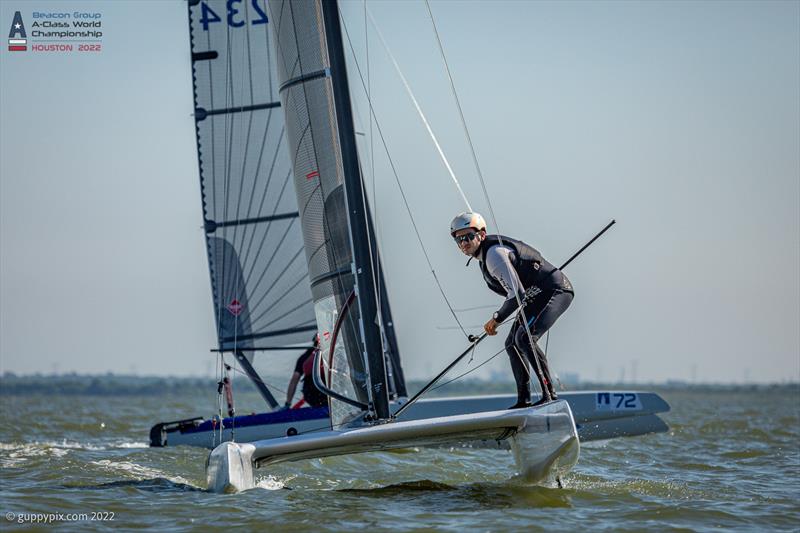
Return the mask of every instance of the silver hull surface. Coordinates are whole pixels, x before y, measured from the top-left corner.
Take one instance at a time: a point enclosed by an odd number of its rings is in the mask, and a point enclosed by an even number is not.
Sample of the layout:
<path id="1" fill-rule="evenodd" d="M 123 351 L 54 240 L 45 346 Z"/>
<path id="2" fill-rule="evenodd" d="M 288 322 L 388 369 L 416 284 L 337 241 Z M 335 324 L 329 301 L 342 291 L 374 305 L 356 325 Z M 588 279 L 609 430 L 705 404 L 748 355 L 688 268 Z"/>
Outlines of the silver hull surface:
<path id="1" fill-rule="evenodd" d="M 210 491 L 224 493 L 237 492 L 255 487 L 255 469 L 262 469 L 277 463 L 330 456 L 405 448 L 464 444 L 476 441 L 507 441 L 514 455 L 517 471 L 521 478 L 530 483 L 550 483 L 570 469 L 578 460 L 580 446 L 573 416 L 567 401 L 559 400 L 539 407 L 390 422 L 378 425 L 263 440 L 250 443 L 224 442 L 210 453 L 207 469 L 207 482 Z"/>

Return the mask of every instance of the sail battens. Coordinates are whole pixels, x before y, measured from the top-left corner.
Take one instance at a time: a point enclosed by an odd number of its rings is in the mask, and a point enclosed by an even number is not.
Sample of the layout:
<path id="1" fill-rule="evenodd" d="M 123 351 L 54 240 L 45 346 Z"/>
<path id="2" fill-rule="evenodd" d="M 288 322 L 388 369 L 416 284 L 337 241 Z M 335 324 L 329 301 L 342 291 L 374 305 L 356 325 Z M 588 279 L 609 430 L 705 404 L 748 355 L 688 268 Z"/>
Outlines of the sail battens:
<path id="1" fill-rule="evenodd" d="M 257 346 L 247 347 L 246 350 L 255 352 L 260 351 L 293 351 L 304 350 L 314 347 L 311 345 L 300 345 L 296 346 Z M 233 347 L 229 348 L 221 349 L 211 349 L 210 352 L 215 353 L 227 353 L 239 351 L 240 349 Z"/>
<path id="2" fill-rule="evenodd" d="M 291 315 L 295 312 L 299 310 L 304 306 L 307 304 L 312 302 L 311 298 L 310 300 L 306 302 L 302 302 L 293 308 L 286 311 L 284 315 L 284 317 L 290 316 Z M 281 319 L 276 319 L 272 321 L 267 323 L 266 326 L 270 326 L 276 322 L 277 322 Z"/>
<path id="3" fill-rule="evenodd" d="M 208 110 L 201 108 L 196 108 L 194 115 L 197 122 L 205 120 L 208 116 L 225 115 L 275 108 L 280 107 L 280 102 L 269 102 L 267 103 L 257 104 L 216 109 Z"/>
<path id="4" fill-rule="evenodd" d="M 251 261 L 250 257 L 255 240 L 255 232 L 252 232 L 245 252 L 245 263 L 250 263 L 252 267 L 248 273 L 247 278 L 249 280 L 256 265 L 260 265 L 261 258 L 261 254 L 264 248 L 264 243 L 273 224 L 268 223 L 264 229 L 264 233 L 256 251 L 256 254 Z M 277 214 L 278 206 L 282 201 L 284 192 L 291 177 L 291 169 L 287 173 L 280 192 L 277 196 L 276 204 L 272 211 L 271 216 Z M 269 184 L 272 176 L 272 168 L 270 172 L 259 206 L 259 212 L 263 209 L 269 188 Z M 242 247 L 244 247 L 244 241 L 242 241 Z"/>
<path id="5" fill-rule="evenodd" d="M 264 0 L 237 4 L 236 20 L 245 22 L 239 26 L 209 20 L 208 13 L 229 13 L 228 0 L 204 0 L 189 7 L 195 115 L 204 225 L 218 342 L 221 348 L 227 348 L 232 340 L 242 349 L 253 347 L 250 335 L 267 335 L 275 345 L 307 342 L 315 320 L 307 267 L 298 258 L 298 242 L 302 240 L 302 230 L 296 222 L 300 215 L 295 195 L 290 194 L 291 162 L 285 139 L 285 120 L 282 112 L 272 113 L 282 105 L 278 98 L 278 80 L 274 73 L 275 61 L 269 36 L 274 27 L 263 15 Z"/>
<path id="6" fill-rule="evenodd" d="M 275 278 L 275 282 L 270 287 L 262 296 L 260 300 L 253 306 L 253 311 L 257 310 L 260 306 L 263 300 L 269 295 L 271 291 L 289 270 L 304 249 L 301 248 L 289 261 L 280 273 Z M 307 271 L 303 276 L 298 279 L 294 284 L 290 286 L 279 296 L 272 301 L 272 304 L 267 307 L 254 321 L 260 320 L 261 316 L 269 312 L 277 305 L 298 285 L 304 280 L 308 279 Z M 303 302 L 304 305 L 309 302 Z"/>
<path id="7" fill-rule="evenodd" d="M 300 326 L 296 327 L 270 331 L 254 334 L 249 334 L 234 336 L 223 337 L 220 339 L 223 344 L 236 342 L 238 343 L 260 339 L 287 335 L 293 333 L 305 333 L 318 330 L 315 322 L 306 326 Z M 248 347 L 242 347 L 242 349 L 251 349 Z M 303 337 L 305 340 L 305 335 Z"/>
<path id="8" fill-rule="evenodd" d="M 348 265 L 334 271 L 323 273 L 317 276 L 311 280 L 311 285 L 312 289 L 317 286 L 325 282 L 331 281 L 333 279 L 339 278 L 340 276 L 345 275 L 352 274 L 352 267 Z"/>
<path id="9" fill-rule="evenodd" d="M 251 278 L 248 274 L 247 282 L 255 289 L 259 287 L 267 274 L 277 255 L 274 254 L 269 257 L 269 259 L 263 268 L 260 275 L 255 283 L 250 282 Z M 292 219 L 276 246 L 281 247 L 292 229 L 294 224 L 294 219 Z M 270 284 L 267 290 L 268 293 L 274 285 Z M 261 246 L 262 250 L 264 242 L 262 240 Z M 260 255 L 260 251 L 257 255 Z"/>
<path id="10" fill-rule="evenodd" d="M 218 222 L 211 220 L 206 220 L 204 225 L 206 233 L 213 233 L 218 228 L 238 226 L 268 222 L 280 220 L 298 218 L 300 213 L 296 211 L 289 213 L 284 213 L 276 215 L 267 216 L 248 219 L 226 221 Z"/>
<path id="11" fill-rule="evenodd" d="M 249 105 L 247 106 L 241 106 L 219 109 L 207 111 L 207 115 L 217 115 L 235 113 L 265 109 L 270 109 L 280 107 L 280 102 L 268 102 L 266 103 Z"/>
<path id="12" fill-rule="evenodd" d="M 296 85 L 321 78 L 330 77 L 330 68 L 326 68 L 321 70 L 292 78 L 280 85 L 279 92 L 283 92 L 288 89 Z"/>
<path id="13" fill-rule="evenodd" d="M 208 50 L 210 51 L 198 52 L 194 52 L 191 57 L 193 62 L 209 60 L 217 59 L 220 56 L 216 50 Z"/>

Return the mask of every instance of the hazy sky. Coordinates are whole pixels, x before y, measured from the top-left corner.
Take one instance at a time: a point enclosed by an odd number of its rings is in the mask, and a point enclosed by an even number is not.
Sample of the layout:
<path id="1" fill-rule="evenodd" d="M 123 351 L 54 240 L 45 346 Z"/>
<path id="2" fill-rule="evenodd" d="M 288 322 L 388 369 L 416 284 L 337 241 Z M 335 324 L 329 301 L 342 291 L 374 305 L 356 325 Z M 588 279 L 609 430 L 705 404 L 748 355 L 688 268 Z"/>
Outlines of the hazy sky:
<path id="1" fill-rule="evenodd" d="M 567 269 L 576 290 L 575 302 L 554 328 L 549 346 L 551 365 L 561 375 L 576 373 L 585 379 L 626 380 L 782 381 L 800 380 L 800 2 L 463 2 L 431 2 L 501 232 L 536 245 L 552 263 L 561 263 L 613 217 L 619 224 Z M 4 33 L 19 9 L 30 31 L 33 10 L 102 13 L 102 52 L 60 53 L 0 51 L 0 370 L 21 373 L 65 371 L 185 375 L 207 374 L 213 363 L 214 330 L 197 172 L 186 3 L 182 1 L 56 2 L 0 1 L 0 28 Z M 501 303 L 483 284 L 476 263 L 468 267 L 447 233 L 450 219 L 465 208 L 370 27 L 370 68 L 373 102 L 424 241 L 446 293 L 457 309 Z M 432 280 L 383 155 L 375 143 L 374 207 L 406 374 L 419 380 L 433 375 L 466 346 Z M 369 6 L 418 97 L 474 208 L 488 214 L 423 2 L 375 2 Z M 349 1 L 341 7 L 360 62 L 365 68 L 363 4 Z M 359 131 L 369 132 L 360 83 L 351 71 Z M 512 378 L 505 354 L 473 375 Z M 500 349 L 506 330 L 477 352 L 473 366 Z M 482 325 L 492 309 L 463 314 L 465 325 Z M 274 372 L 288 372 L 293 358 L 287 356 Z M 362 137 L 363 154 L 368 154 L 369 139 Z"/>

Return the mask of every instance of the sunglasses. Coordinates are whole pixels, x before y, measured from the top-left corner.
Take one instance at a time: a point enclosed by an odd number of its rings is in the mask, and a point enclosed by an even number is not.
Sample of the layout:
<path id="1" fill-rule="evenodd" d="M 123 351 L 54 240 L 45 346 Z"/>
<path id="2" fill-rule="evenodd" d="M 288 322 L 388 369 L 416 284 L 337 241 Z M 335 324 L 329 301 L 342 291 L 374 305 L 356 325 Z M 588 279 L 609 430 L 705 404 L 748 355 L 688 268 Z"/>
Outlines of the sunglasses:
<path id="1" fill-rule="evenodd" d="M 467 234 L 459 236 L 454 236 L 454 239 L 457 245 L 464 243 L 473 241 L 477 236 L 477 232 L 472 232 Z"/>

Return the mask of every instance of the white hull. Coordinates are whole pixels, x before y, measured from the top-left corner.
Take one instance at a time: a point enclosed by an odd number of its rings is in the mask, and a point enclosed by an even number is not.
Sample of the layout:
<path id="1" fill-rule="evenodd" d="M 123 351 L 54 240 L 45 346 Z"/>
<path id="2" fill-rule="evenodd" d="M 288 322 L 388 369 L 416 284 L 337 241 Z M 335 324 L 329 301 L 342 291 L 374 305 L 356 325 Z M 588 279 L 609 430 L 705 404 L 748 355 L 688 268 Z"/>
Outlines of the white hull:
<path id="1" fill-rule="evenodd" d="M 463 444 L 478 440 L 493 441 L 508 441 L 513 452 L 518 474 L 525 480 L 532 483 L 548 483 L 569 470 L 578 460 L 580 446 L 573 416 L 568 403 L 564 401 L 557 401 L 539 407 L 393 422 L 373 426 L 277 438 L 241 444 L 226 442 L 214 449 L 209 456 L 207 478 L 209 490 L 216 492 L 237 492 L 255 487 L 254 468 L 263 468 L 276 463 L 337 455 L 404 448 Z"/>
<path id="2" fill-rule="evenodd" d="M 581 391 L 564 393 L 558 397 L 567 401 L 573 413 L 580 440 L 584 442 L 626 436 L 633 436 L 668 431 L 668 426 L 656 414 L 669 411 L 670 407 L 657 393 L 626 391 Z M 178 445 L 187 445 L 213 448 L 224 441 L 249 442 L 330 429 L 329 421 L 324 412 L 318 411 L 315 417 L 302 420 L 286 420 L 272 414 L 265 414 L 254 417 L 238 417 L 236 426 L 231 428 L 229 419 L 223 432 L 211 430 L 209 422 L 197 420 L 197 424 L 186 424 L 183 429 L 176 427 L 158 431 L 156 444 L 173 446 Z M 504 410 L 517 400 L 512 394 L 485 396 L 453 397 L 419 400 L 404 413 L 400 420 L 405 421 Z M 489 447 L 498 447 L 497 440 L 481 443 Z M 302 409 L 302 414 L 309 417 L 314 413 L 308 409 Z M 507 443 L 500 442 L 499 447 L 507 447 Z"/>

